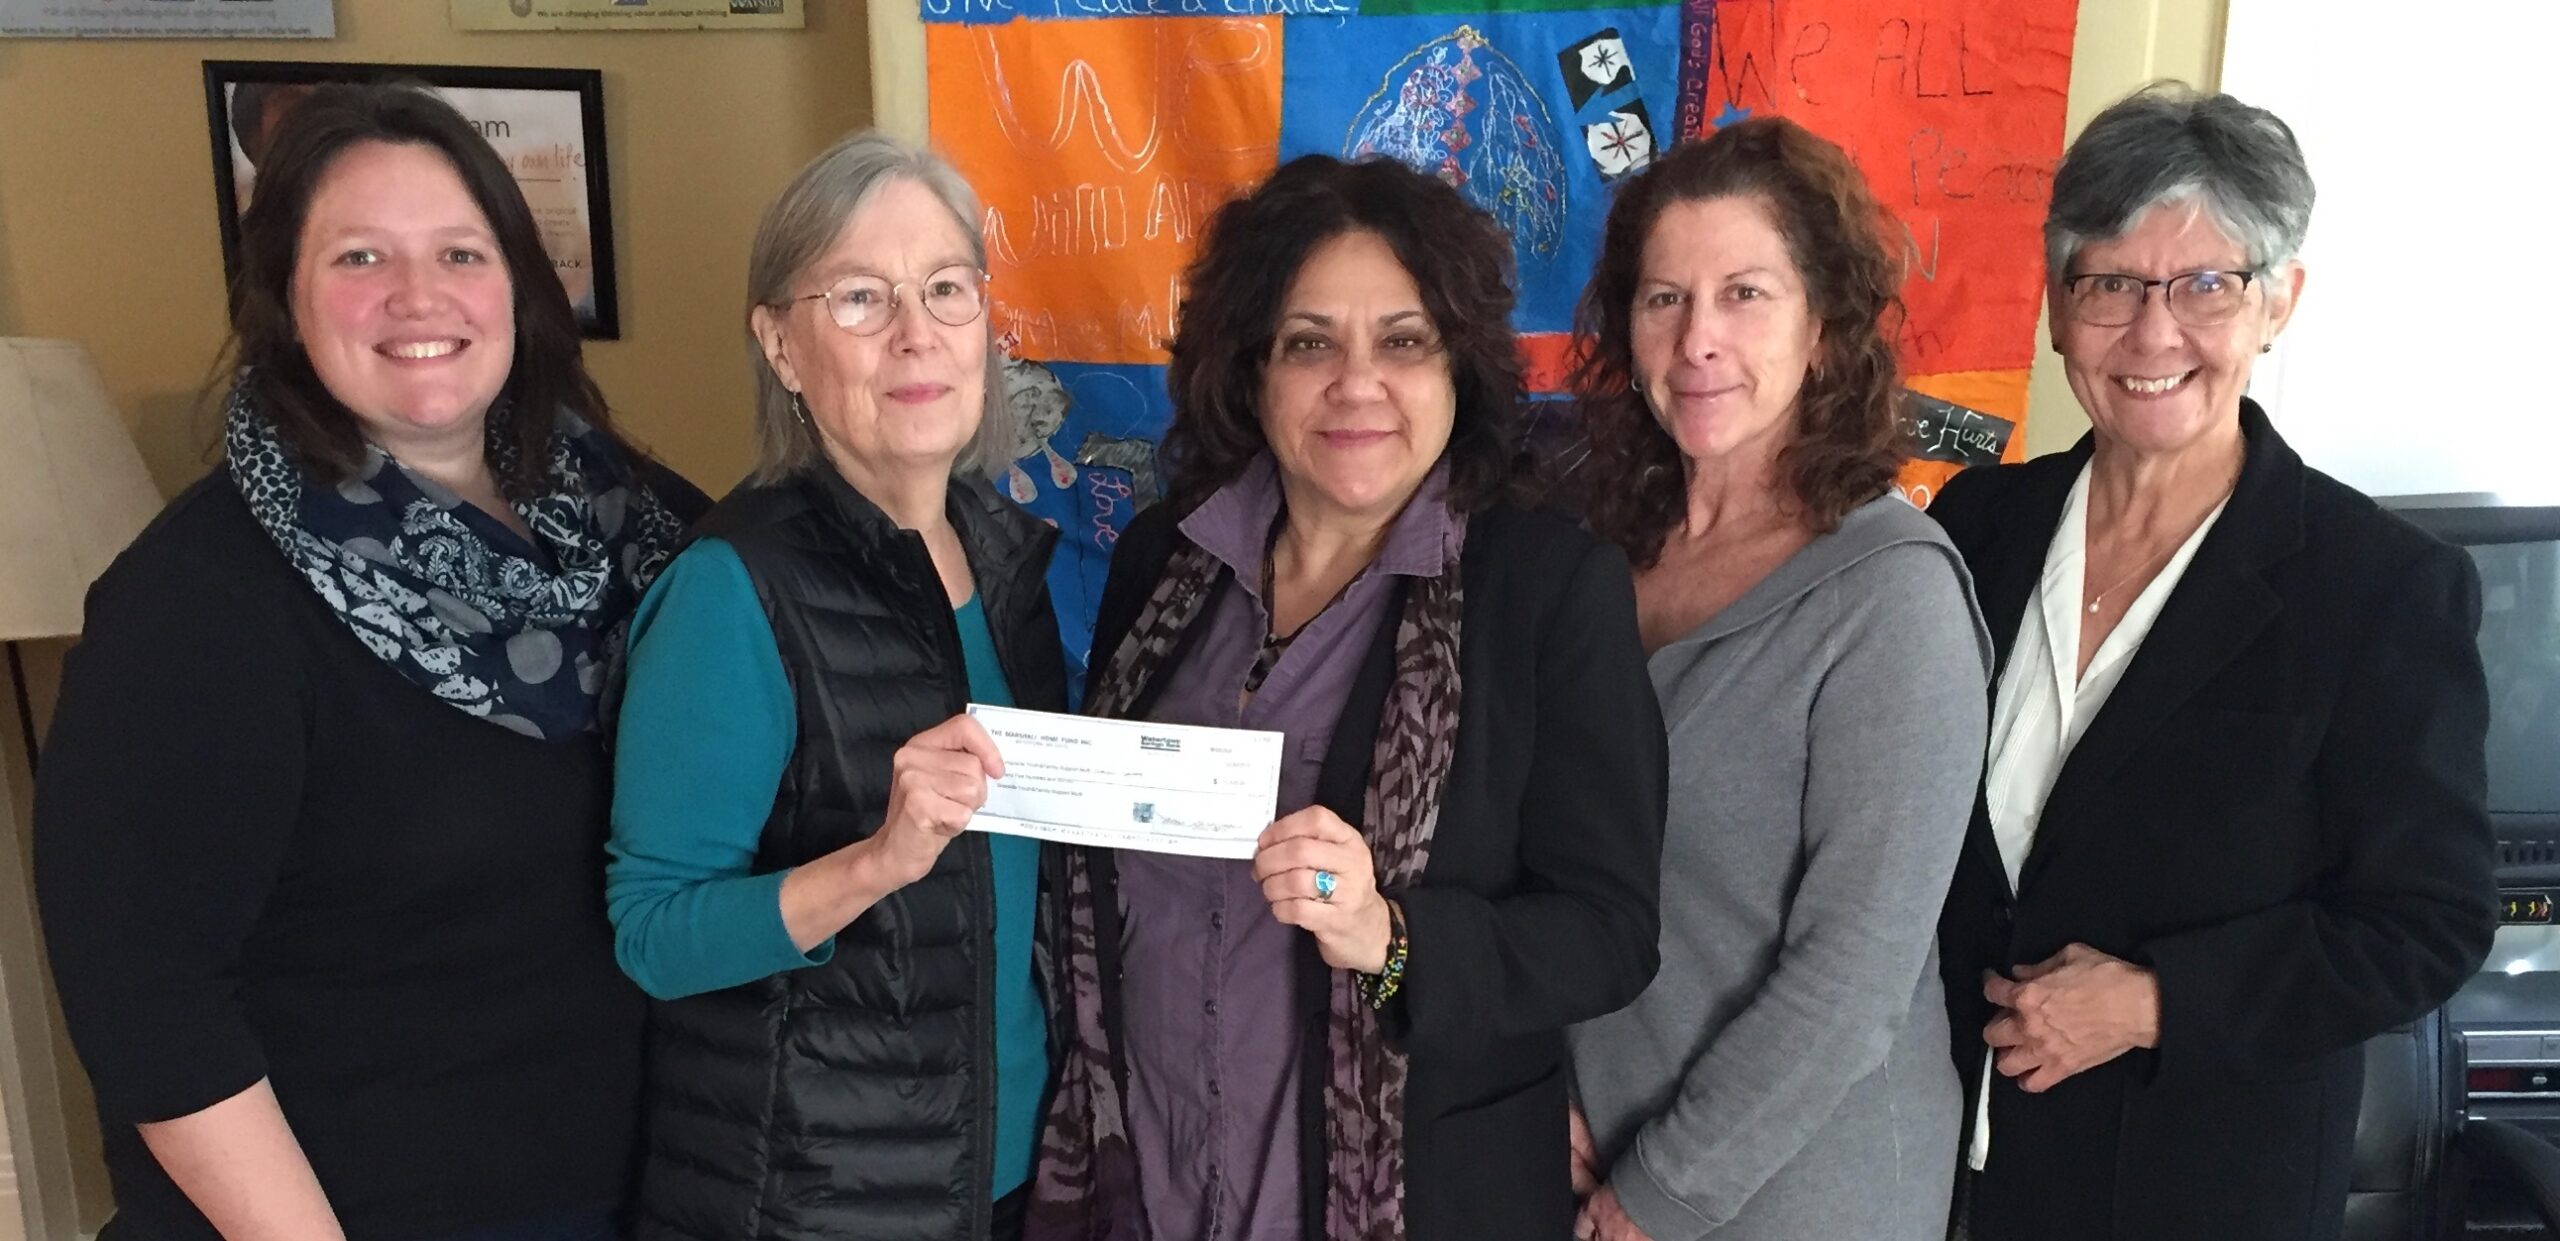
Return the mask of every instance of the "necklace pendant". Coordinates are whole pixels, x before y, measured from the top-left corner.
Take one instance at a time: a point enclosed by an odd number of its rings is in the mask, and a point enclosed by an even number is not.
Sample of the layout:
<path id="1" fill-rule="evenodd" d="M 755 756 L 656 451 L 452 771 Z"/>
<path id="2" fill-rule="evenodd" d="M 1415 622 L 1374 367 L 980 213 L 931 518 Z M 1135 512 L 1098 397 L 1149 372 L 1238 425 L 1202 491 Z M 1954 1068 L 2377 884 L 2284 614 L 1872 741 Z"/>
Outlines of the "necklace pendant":
<path id="1" fill-rule="evenodd" d="M 2100 609 L 2100 601 L 2094 600 L 2087 605 L 2087 613 L 2093 615 L 2097 614 Z"/>

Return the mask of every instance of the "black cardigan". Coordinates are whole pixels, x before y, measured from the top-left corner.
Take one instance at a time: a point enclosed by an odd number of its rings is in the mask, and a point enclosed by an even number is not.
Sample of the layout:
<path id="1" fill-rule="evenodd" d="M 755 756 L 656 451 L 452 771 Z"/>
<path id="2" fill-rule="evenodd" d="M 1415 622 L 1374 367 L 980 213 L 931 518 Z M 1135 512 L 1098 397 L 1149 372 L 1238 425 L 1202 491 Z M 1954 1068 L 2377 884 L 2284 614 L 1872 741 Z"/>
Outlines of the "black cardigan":
<path id="1" fill-rule="evenodd" d="M 1659 859 L 1667 793 L 1667 743 L 1636 626 L 1630 569 L 1620 551 L 1552 516 L 1499 507 L 1469 519 L 1463 556 L 1460 727 L 1423 883 L 1399 892 L 1412 948 L 1406 981 L 1387 1014 L 1389 1035 L 1411 1056 L 1406 1099 L 1406 1221 L 1414 1241 L 1550 1241 L 1570 1234 L 1574 1206 L 1568 1179 L 1564 1027 L 1630 1003 L 1651 980 L 1658 962 Z M 1392 673 L 1393 624 L 1382 624 L 1334 734 L 1318 784 L 1318 800 L 1357 829 L 1381 710 Z M 1093 668 L 1100 670 L 1128 631 L 1181 537 L 1169 504 L 1138 515 L 1118 542 L 1096 624 Z M 1323 1236 L 1326 968 L 1309 937 L 1299 949 L 1307 1061 L 1299 1112 L 1305 1238 Z M 1108 1021 L 1116 1028 L 1117 877 L 1105 853 L 1095 866 Z M 1162 681 L 1138 700 L 1141 715 Z"/>
<path id="2" fill-rule="evenodd" d="M 213 1238 L 215 1234 L 142 1144 L 133 1125 L 195 1113 L 265 1078 L 350 1236 L 430 1236 L 621 1202 L 633 1157 L 643 1000 L 616 967 L 601 894 L 608 765 L 596 739 L 539 742 L 448 707 L 373 656 L 277 551 L 221 469 L 179 496 L 94 585 L 83 640 L 71 653 L 36 795 L 36 878 L 45 933 L 70 1032 L 95 1089 L 118 1210 L 106 1238 Z M 688 518 L 699 495 L 666 496 Z"/>
<path id="3" fill-rule="evenodd" d="M 1971 1092 L 1983 1070 L 1984 972 L 2040 961 L 2076 941 L 2157 971 L 2161 1041 L 2031 1096 L 2001 1077 L 1992 1093 L 1992 1166 L 1975 1186 L 1975 1241 L 2172 1241 L 2215 1236 L 2271 1241 L 2337 1237 L 2361 1088 L 2363 1040 L 2442 1003 L 2482 962 L 2495 925 L 2483 756 L 2488 703 L 2475 644 L 2480 588 L 2468 558 L 2302 463 L 2252 403 L 2243 406 L 2248 458 L 2230 499 L 2111 696 L 2058 773 L 2015 895 L 1979 804 L 1940 925 L 1956 1065 Z M 2069 490 L 2092 450 L 2088 439 L 2070 453 L 1957 476 L 1930 507 L 1965 557 L 2005 668 Z"/>

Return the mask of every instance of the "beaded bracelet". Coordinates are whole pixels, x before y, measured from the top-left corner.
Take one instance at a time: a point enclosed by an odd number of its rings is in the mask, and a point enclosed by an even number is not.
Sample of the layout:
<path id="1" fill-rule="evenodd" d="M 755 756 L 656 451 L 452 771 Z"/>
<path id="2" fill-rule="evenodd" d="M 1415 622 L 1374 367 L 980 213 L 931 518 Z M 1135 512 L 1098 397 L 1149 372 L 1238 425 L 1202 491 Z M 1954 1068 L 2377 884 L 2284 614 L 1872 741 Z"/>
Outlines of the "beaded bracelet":
<path id="1" fill-rule="evenodd" d="M 1356 985 L 1358 995 L 1376 1009 L 1382 1010 L 1398 992 L 1408 956 L 1408 936 L 1403 914 L 1399 903 L 1389 899 L 1387 906 L 1390 917 L 1390 938 L 1386 958 L 1379 972 L 1359 974 Z"/>

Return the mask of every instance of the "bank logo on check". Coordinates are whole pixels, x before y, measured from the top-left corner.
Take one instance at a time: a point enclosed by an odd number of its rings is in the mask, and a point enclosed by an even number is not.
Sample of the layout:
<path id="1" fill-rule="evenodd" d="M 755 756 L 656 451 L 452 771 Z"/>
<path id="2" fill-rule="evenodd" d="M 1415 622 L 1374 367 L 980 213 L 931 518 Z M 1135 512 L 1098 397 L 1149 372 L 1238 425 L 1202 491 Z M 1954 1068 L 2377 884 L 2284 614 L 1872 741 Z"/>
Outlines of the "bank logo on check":
<path id="1" fill-rule="evenodd" d="M 1139 742 L 1140 749 L 1144 751 L 1171 753 L 1179 753 L 1182 748 L 1181 739 L 1174 737 L 1147 735 L 1141 735 Z"/>
<path id="2" fill-rule="evenodd" d="M 1142 824 L 1153 823 L 1155 816 L 1155 807 L 1153 802 L 1137 802 L 1132 805 L 1132 820 Z"/>

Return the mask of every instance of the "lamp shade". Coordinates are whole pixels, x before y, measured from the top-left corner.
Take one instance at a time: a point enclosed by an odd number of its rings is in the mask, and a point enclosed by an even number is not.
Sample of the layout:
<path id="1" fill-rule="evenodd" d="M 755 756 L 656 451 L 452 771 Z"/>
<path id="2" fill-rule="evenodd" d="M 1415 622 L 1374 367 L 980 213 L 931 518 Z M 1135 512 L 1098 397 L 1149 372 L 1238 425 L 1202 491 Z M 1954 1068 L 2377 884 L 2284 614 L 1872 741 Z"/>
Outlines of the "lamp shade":
<path id="1" fill-rule="evenodd" d="M 0 337 L 0 641 L 69 636 L 80 631 L 83 599 L 89 585 L 162 507 L 162 499 L 85 348 L 71 341 Z"/>

